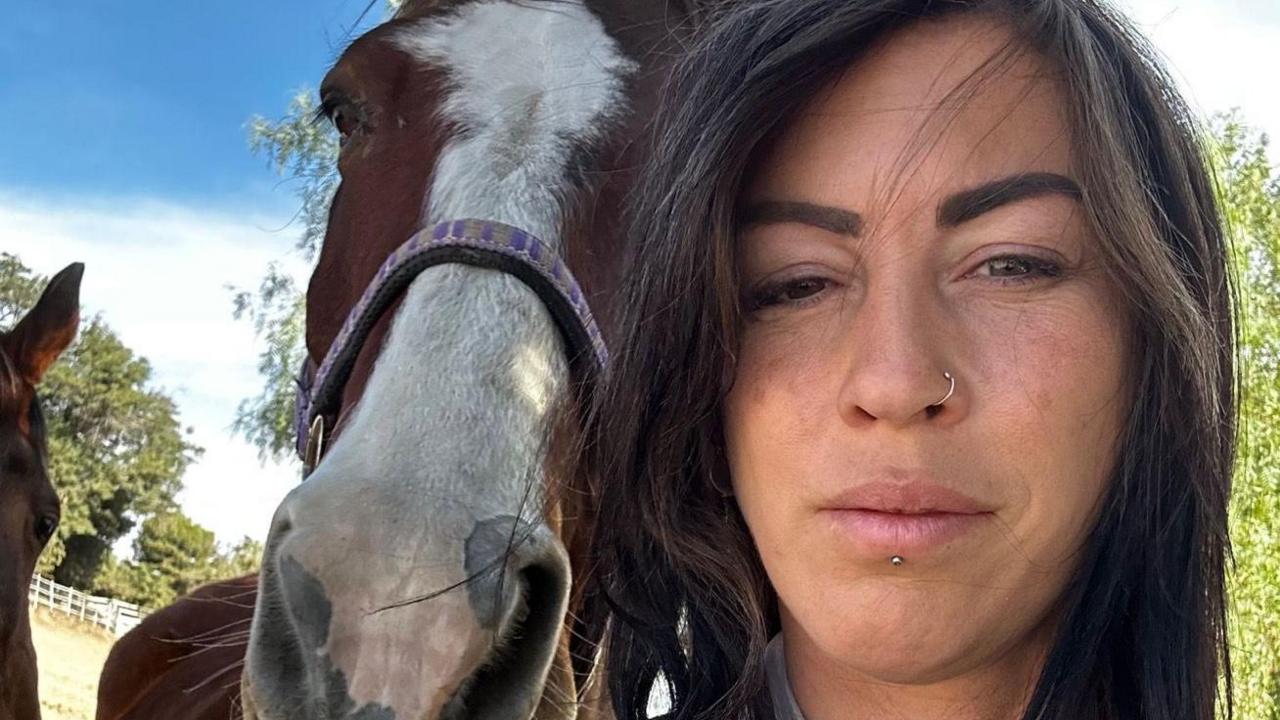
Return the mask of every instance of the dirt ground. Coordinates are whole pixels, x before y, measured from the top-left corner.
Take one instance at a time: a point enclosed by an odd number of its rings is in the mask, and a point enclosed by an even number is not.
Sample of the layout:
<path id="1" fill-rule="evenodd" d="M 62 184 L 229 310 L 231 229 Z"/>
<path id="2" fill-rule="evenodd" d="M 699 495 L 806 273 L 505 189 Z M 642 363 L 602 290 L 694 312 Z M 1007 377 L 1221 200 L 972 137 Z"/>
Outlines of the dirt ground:
<path id="1" fill-rule="evenodd" d="M 43 720 L 93 720 L 95 711 L 98 676 L 112 644 L 112 636 L 104 630 L 41 609 L 32 615 L 32 634 L 39 667 L 39 683 Z"/>

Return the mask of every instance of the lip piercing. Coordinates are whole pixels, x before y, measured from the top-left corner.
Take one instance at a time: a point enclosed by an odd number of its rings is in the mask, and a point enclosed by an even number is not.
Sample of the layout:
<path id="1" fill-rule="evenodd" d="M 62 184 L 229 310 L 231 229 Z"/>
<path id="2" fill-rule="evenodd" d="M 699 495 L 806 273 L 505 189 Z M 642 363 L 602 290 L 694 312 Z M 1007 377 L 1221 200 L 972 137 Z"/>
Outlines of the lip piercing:
<path id="1" fill-rule="evenodd" d="M 898 555 L 893 555 L 890 560 L 891 564 L 895 566 L 900 566 L 904 563 L 904 559 Z"/>
<path id="2" fill-rule="evenodd" d="M 930 405 L 930 407 L 942 405 L 950 398 L 954 391 L 955 387 L 955 378 L 950 372 L 944 371 L 944 377 L 950 381 L 949 389 L 944 397 L 940 400 Z"/>

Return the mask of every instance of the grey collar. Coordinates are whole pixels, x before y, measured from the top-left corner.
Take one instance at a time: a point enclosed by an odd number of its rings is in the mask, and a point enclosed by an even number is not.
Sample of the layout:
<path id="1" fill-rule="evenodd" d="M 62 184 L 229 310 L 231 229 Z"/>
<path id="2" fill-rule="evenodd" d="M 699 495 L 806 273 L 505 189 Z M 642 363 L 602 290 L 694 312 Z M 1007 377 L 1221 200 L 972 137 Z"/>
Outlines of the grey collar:
<path id="1" fill-rule="evenodd" d="M 768 643 L 765 653 L 765 663 L 766 679 L 776 720 L 805 720 L 793 693 L 786 669 L 782 632 L 778 632 Z"/>

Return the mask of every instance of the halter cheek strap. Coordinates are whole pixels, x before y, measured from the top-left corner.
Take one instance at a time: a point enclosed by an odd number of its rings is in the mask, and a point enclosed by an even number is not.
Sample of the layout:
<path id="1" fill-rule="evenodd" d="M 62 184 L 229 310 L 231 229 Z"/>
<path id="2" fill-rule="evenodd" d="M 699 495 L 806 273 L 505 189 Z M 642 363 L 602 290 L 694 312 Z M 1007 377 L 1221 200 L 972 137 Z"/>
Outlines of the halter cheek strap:
<path id="1" fill-rule="evenodd" d="M 326 430 L 331 430 L 341 403 L 342 393 L 363 344 L 386 309 L 425 269 L 439 264 L 458 263 L 498 270 L 514 276 L 530 287 L 552 315 L 565 339 L 571 368 L 595 383 L 607 367 L 608 357 L 602 336 L 577 282 L 559 257 L 537 238 L 517 228 L 495 222 L 467 219 L 445 222 L 419 232 L 390 254 L 350 313 L 318 369 L 306 360 L 299 381 L 294 420 L 298 451 L 304 462 L 303 478 L 311 472 L 324 450 Z"/>

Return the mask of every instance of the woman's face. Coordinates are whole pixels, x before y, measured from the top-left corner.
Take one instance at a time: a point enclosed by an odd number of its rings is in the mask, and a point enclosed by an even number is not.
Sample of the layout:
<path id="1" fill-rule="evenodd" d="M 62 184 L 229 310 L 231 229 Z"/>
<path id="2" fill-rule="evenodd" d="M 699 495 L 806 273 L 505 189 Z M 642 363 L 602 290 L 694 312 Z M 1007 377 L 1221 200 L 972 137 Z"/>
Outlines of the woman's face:
<path id="1" fill-rule="evenodd" d="M 986 20 L 963 18 L 914 26 L 893 36 L 796 116 L 762 161 L 746 199 L 747 218 L 739 243 L 745 322 L 735 381 L 724 408 L 727 453 L 736 497 L 780 602 L 789 655 L 834 665 L 853 675 L 902 684 L 940 681 L 1042 652 L 1054 618 L 1051 608 L 1072 575 L 1114 463 L 1128 401 L 1125 378 L 1130 337 L 1118 294 L 1098 265 L 1097 241 L 1080 206 L 1061 98 L 1046 68 L 1031 56 L 1018 59 L 940 110 L 943 98 L 1011 39 L 1006 30 Z M 950 389 L 943 371 L 955 375 L 955 393 L 940 407 L 929 408 Z"/>

